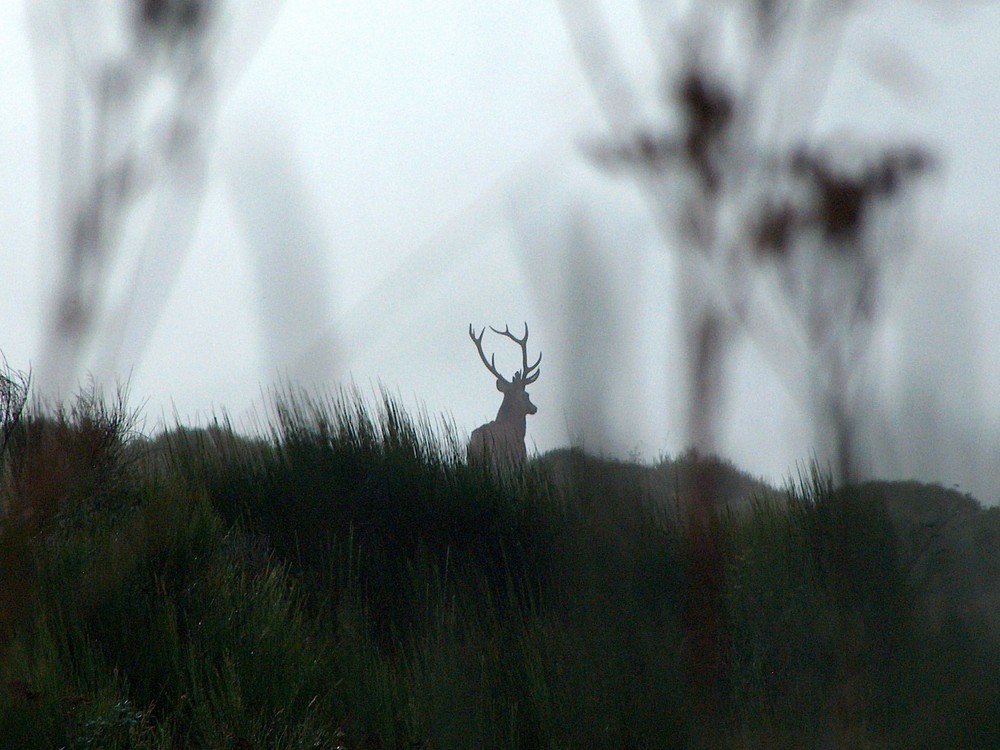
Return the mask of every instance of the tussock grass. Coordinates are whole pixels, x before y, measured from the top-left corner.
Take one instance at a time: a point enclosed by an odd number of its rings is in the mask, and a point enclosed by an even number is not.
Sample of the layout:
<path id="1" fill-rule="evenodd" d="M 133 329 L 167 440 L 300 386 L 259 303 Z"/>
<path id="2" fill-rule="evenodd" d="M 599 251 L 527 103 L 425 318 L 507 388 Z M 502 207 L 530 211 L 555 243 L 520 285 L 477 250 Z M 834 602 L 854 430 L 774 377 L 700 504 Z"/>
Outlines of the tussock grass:
<path id="1" fill-rule="evenodd" d="M 953 498 L 879 485 L 835 488 L 816 471 L 781 492 L 764 488 L 717 461 L 718 486 L 730 488 L 710 528 L 722 550 L 724 575 L 718 618 L 726 658 L 718 688 L 722 713 L 711 726 L 692 709 L 683 609 L 689 572 L 697 562 L 686 515 L 684 478 L 702 458 L 692 453 L 651 467 L 595 459 L 573 451 L 559 451 L 501 476 L 467 463 L 455 430 L 404 414 L 389 396 L 370 404 L 353 391 L 320 397 L 290 390 L 273 394 L 271 413 L 256 436 L 239 435 L 225 419 L 201 430 L 178 428 L 151 440 L 136 431 L 121 399 L 107 407 L 90 393 L 68 410 L 20 415 L 5 447 L 0 534 L 4 604 L 0 633 L 0 746 L 23 748 L 346 748 L 995 747 L 1000 745 L 1000 640 L 986 604 L 996 570 L 978 557 L 1000 530 L 996 514 Z M 976 569 L 982 578 L 945 597 L 946 571 Z M 962 523 L 925 540 L 919 533 L 936 509 Z M 907 517 L 905 496 L 920 515 Z"/>

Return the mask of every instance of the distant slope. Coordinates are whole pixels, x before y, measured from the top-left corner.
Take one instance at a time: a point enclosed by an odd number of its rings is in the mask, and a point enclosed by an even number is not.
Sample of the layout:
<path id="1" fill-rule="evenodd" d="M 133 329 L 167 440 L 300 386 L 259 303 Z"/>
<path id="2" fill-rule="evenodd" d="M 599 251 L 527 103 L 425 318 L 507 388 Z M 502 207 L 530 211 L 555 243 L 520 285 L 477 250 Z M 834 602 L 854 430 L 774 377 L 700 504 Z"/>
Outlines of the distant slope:
<path id="1" fill-rule="evenodd" d="M 722 505 L 734 507 L 747 503 L 753 498 L 774 497 L 780 494 L 775 488 L 739 469 L 730 462 L 715 456 L 701 456 L 691 450 L 677 457 L 664 459 L 652 466 L 626 461 L 591 456 L 576 448 L 551 450 L 539 459 L 557 485 L 564 489 L 584 489 L 587 496 L 613 493 L 619 496 L 636 496 L 655 505 L 671 507 L 684 497 L 697 469 L 708 467 L 714 470 L 717 495 Z"/>
<path id="2" fill-rule="evenodd" d="M 992 627 L 996 636 L 1000 637 L 1000 538 L 1000 507 L 985 508 L 970 495 L 937 485 L 908 481 L 864 482 L 857 488 L 874 500 L 881 499 L 896 530 L 902 563 L 910 570 L 912 580 L 924 597 L 931 615 L 941 621 L 957 614 L 976 618 Z"/>

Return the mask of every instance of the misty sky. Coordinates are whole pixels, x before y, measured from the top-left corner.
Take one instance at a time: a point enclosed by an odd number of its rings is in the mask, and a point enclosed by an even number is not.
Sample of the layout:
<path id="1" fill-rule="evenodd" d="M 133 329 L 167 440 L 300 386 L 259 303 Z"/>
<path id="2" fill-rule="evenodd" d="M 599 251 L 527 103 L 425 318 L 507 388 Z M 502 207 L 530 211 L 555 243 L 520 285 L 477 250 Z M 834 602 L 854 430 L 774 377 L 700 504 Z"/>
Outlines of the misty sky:
<path id="1" fill-rule="evenodd" d="M 528 421 L 528 441 L 542 451 L 572 442 L 596 452 L 652 458 L 684 448 L 684 386 L 676 297 L 676 256 L 652 228 L 636 189 L 625 177 L 610 177 L 589 162 L 582 147 L 605 129 L 554 2 L 337 3 L 288 0 L 246 26 L 260 33 L 237 37 L 214 121 L 203 205 L 175 271 L 150 280 L 165 305 L 136 304 L 137 315 L 157 309 L 148 331 L 114 369 L 146 409 L 148 426 L 163 418 L 202 423 L 225 408 L 239 424 L 261 400 L 261 390 L 280 378 L 335 385 L 353 381 L 367 389 L 379 382 L 432 414 L 448 413 L 463 432 L 493 418 L 501 400 L 467 336 L 468 325 L 531 324 L 530 350 L 544 352 L 541 377 L 531 391 L 540 412 Z M 913 246 L 895 281 L 870 362 L 873 406 L 883 416 L 870 438 L 873 472 L 956 484 L 987 502 L 1000 501 L 1000 400 L 995 393 L 1000 367 L 1000 253 L 1000 132 L 996 126 L 1000 103 L 1000 3 L 973 3 L 959 12 L 946 2 L 885 2 L 860 4 L 843 32 L 827 81 L 799 94 L 812 112 L 800 127 L 817 138 L 923 142 L 939 157 L 941 168 L 919 197 L 908 239 Z M 54 221 L 46 204 L 40 87 L 23 4 L 0 4 L 1 94 L 0 159 L 6 179 L 0 182 L 0 350 L 18 370 L 37 364 L 56 258 L 41 238 Z M 815 441 L 804 409 L 769 365 L 761 341 L 746 335 L 727 364 L 727 391 L 720 410 L 720 450 L 748 470 L 779 482 L 811 457 Z M 658 86 L 651 54 L 635 18 L 619 11 L 613 29 L 637 91 L 652 96 Z M 517 351 L 489 338 L 501 369 L 514 371 Z M 240 41 L 259 50 L 240 55 Z"/>

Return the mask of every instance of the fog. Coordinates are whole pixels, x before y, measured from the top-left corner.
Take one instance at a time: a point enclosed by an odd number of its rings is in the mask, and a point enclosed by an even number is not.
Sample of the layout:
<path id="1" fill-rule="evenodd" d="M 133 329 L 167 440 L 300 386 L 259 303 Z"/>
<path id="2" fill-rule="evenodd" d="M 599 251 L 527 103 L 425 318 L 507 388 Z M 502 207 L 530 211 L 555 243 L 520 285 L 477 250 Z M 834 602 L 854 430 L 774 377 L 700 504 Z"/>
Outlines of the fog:
<path id="1" fill-rule="evenodd" d="M 392 3 L 346 9 L 327 3 L 288 0 L 252 13 L 230 4 L 213 37 L 209 83 L 184 104 L 193 133 L 187 172 L 162 168 L 151 199 L 130 209 L 114 253 L 97 270 L 94 318 L 75 357 L 53 361 L 52 314 L 65 273 L 59 242 L 68 220 L 58 201 L 67 168 L 65 122 L 88 123 L 67 115 L 65 89 L 79 84 L 70 63 L 90 60 L 78 48 L 69 56 L 57 4 L 7 5 L 0 9 L 0 42 L 8 52 L 0 87 L 6 113 L 0 124 L 2 255 L 0 349 L 12 367 L 32 370 L 39 388 L 65 391 L 91 373 L 106 384 L 127 380 L 149 423 L 203 423 L 223 411 L 250 425 L 269 385 L 280 380 L 331 388 L 352 381 L 370 390 L 382 384 L 408 405 L 449 415 L 463 433 L 493 418 L 501 400 L 468 339 L 468 326 L 530 324 L 529 354 L 543 352 L 542 375 L 530 392 L 540 411 L 528 420 L 528 445 L 539 452 L 573 443 L 595 453 L 652 460 L 688 446 L 689 362 L 683 327 L 691 289 L 684 249 L 662 231 L 639 180 L 601 166 L 594 151 L 618 129 L 655 120 L 663 82 L 657 58 L 672 22 L 608 4 L 605 30 L 621 75 L 603 94 L 589 77 L 571 24 L 573 4 Z M 792 71 L 777 83 L 772 116 L 786 142 L 805 137 L 826 143 L 919 143 L 934 155 L 936 168 L 884 227 L 884 241 L 897 247 L 855 383 L 860 469 L 867 475 L 921 479 L 959 487 L 987 503 L 1000 502 L 1000 402 L 997 398 L 1000 211 L 995 186 L 1000 164 L 997 38 L 1000 8 L 987 3 L 956 10 L 946 3 L 887 2 L 856 5 L 832 33 L 800 49 L 813 71 L 805 86 Z M 787 336 L 770 324 L 734 326 L 722 363 L 713 448 L 753 473 L 779 483 L 812 457 L 827 461 L 829 446 Z M 511 373 L 520 365 L 516 346 L 488 337 L 500 371 Z M 144 107 L 171 100 L 169 73 Z M 610 95 L 621 122 L 601 104 Z"/>

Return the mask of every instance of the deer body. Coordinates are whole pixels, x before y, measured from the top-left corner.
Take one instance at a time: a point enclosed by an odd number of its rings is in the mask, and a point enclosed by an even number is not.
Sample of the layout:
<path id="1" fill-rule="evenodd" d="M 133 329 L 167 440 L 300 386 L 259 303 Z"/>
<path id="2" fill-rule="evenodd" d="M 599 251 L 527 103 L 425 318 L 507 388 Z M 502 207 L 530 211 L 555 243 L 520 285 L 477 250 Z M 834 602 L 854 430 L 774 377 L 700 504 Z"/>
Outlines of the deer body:
<path id="1" fill-rule="evenodd" d="M 472 432 L 468 450 L 470 459 L 476 460 L 491 457 L 495 463 L 523 463 L 526 459 L 525 437 L 526 433 L 526 415 L 535 413 L 537 409 L 524 394 L 531 411 L 525 411 L 507 404 L 511 399 L 506 396 L 495 420 L 479 427 Z"/>
<path id="2" fill-rule="evenodd" d="M 494 332 L 511 339 L 521 347 L 523 364 L 522 370 L 516 372 L 511 381 L 504 378 L 496 369 L 494 355 L 488 362 L 482 349 L 482 340 L 485 328 L 477 338 L 471 325 L 469 333 L 485 366 L 496 378 L 496 388 L 505 396 L 495 419 L 472 432 L 468 448 L 468 458 L 470 462 L 490 462 L 496 467 L 520 464 L 526 460 L 525 438 L 526 432 L 526 415 L 537 413 L 537 408 L 531 401 L 525 387 L 538 379 L 541 354 L 533 365 L 528 366 L 526 345 L 528 334 L 526 323 L 524 337 L 519 339 L 509 331 L 509 326 L 503 333 L 491 327 Z"/>

